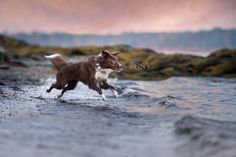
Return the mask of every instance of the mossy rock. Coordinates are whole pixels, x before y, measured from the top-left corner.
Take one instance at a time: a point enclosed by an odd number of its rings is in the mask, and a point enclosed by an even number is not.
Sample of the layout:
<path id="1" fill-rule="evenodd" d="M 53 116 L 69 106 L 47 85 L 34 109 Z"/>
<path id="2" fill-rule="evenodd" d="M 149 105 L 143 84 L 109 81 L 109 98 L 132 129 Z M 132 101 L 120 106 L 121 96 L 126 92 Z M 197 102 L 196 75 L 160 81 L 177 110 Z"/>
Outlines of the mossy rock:
<path id="1" fill-rule="evenodd" d="M 222 76 L 232 74 L 236 74 L 236 62 L 234 61 L 235 62 L 231 61 L 224 61 L 219 64 L 212 66 L 207 67 L 203 72 L 202 70 L 202 74 L 204 75 L 213 76 Z"/>
<path id="2" fill-rule="evenodd" d="M 0 42 L 6 49 L 6 53 L 10 57 L 15 56 L 19 59 L 22 57 L 28 57 L 35 58 L 39 60 L 36 56 L 42 56 L 46 54 L 61 53 L 68 56 L 79 57 L 86 57 L 92 55 L 96 55 L 102 51 L 100 50 L 118 51 L 122 51 L 119 55 L 119 59 L 122 64 L 126 66 L 123 72 L 117 74 L 120 78 L 127 79 L 133 79 L 137 80 L 141 79 L 150 80 L 157 80 L 174 76 L 197 76 L 202 75 L 213 76 L 236 77 L 236 49 L 230 49 L 226 48 L 224 49 L 218 50 L 206 57 L 197 56 L 184 54 L 169 54 L 159 53 L 154 51 L 150 49 L 142 48 L 133 48 L 127 45 L 101 46 L 85 46 L 68 48 L 56 47 L 43 47 L 36 45 L 31 45 L 26 43 L 22 41 L 16 40 L 0 35 Z M 131 64 L 138 63 L 147 65 L 149 67 L 146 69 L 131 69 Z"/>

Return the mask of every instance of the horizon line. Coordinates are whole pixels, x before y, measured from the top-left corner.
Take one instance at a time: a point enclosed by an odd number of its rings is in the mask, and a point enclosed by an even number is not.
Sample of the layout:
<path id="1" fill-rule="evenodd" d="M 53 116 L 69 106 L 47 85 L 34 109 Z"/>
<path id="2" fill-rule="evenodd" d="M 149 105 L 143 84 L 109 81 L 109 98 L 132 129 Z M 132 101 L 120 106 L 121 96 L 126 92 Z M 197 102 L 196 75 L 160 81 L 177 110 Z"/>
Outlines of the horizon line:
<path id="1" fill-rule="evenodd" d="M 161 33 L 190 33 L 207 32 L 217 30 L 225 31 L 230 30 L 236 30 L 236 27 L 229 28 L 213 27 L 215 28 L 207 29 L 192 30 L 180 31 L 139 31 L 141 32 L 133 31 L 129 31 L 118 33 L 87 33 L 79 34 L 77 33 L 63 32 L 60 31 L 46 32 L 36 30 L 27 32 L 28 31 L 11 32 L 5 31 L 1 31 L 0 34 L 4 35 L 8 35 L 25 34 L 31 35 L 34 34 L 48 34 L 46 35 L 53 34 L 60 34 L 77 35 L 82 35 L 80 36 L 87 35 L 95 35 L 99 36 L 114 35 L 132 34 L 142 34 L 146 33 L 150 34 Z"/>

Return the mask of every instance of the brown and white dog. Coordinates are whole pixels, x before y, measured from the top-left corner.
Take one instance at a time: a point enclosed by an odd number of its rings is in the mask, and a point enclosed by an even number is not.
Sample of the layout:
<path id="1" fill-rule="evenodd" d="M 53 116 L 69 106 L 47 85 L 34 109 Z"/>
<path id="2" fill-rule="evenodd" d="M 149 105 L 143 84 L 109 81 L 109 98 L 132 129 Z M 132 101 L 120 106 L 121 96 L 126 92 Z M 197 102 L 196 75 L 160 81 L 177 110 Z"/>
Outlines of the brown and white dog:
<path id="1" fill-rule="evenodd" d="M 94 90 L 98 92 L 103 100 L 107 100 L 101 89 L 110 89 L 113 93 L 113 94 L 116 98 L 118 95 L 114 87 L 113 86 L 108 84 L 107 79 L 109 75 L 112 71 L 121 71 L 123 67 L 119 62 L 118 59 L 117 54 L 118 56 L 119 51 L 113 52 L 105 51 L 103 50 L 100 54 L 96 56 L 88 57 L 85 61 L 77 63 L 67 63 L 60 54 L 55 54 L 47 56 L 44 56 L 52 62 L 58 71 L 57 75 L 56 76 L 56 83 L 52 84 L 50 88 L 46 91 L 49 92 L 54 88 L 61 90 L 62 88 L 62 91 L 58 98 L 62 97 L 64 93 L 68 90 L 73 90 L 76 86 L 79 81 L 89 86 L 89 88 Z"/>

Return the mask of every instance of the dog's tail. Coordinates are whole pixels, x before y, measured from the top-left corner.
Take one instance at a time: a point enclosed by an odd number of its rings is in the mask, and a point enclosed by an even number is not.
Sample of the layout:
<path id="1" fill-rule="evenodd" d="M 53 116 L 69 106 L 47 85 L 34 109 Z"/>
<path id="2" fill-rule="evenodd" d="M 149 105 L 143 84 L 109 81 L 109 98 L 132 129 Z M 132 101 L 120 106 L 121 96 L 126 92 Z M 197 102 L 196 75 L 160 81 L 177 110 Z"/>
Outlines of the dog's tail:
<path id="1" fill-rule="evenodd" d="M 67 65 L 67 64 L 66 60 L 61 56 L 63 55 L 57 54 L 52 54 L 54 55 L 49 55 L 44 57 L 46 58 L 52 62 L 55 67 L 58 71 L 63 67 Z"/>

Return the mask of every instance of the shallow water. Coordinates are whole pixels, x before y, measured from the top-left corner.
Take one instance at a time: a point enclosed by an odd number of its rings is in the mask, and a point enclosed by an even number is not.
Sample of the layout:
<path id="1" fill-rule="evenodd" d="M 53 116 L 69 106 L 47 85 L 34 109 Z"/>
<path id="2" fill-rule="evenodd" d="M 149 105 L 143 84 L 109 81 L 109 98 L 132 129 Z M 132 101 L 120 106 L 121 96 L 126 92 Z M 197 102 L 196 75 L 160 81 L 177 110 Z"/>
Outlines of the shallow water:
<path id="1" fill-rule="evenodd" d="M 55 80 L 50 77 L 43 86 L 36 86 L 29 85 L 21 86 L 17 89 L 13 89 L 5 87 L 3 89 L 4 99 L 0 102 L 2 112 L 0 124 L 0 155 L 5 157 L 10 156 L 65 156 L 69 157 L 78 156 L 87 156 L 91 157 L 96 156 L 108 157 L 113 156 L 144 157 L 164 156 L 168 157 L 177 156 L 235 156 L 236 152 L 236 99 L 235 95 L 236 91 L 236 79 L 184 77 L 176 77 L 161 81 L 135 81 L 109 80 L 110 83 L 115 85 L 119 93 L 119 97 L 115 99 L 110 91 L 106 91 L 107 101 L 102 101 L 96 92 L 89 90 L 87 86 L 79 84 L 75 90 L 66 92 L 62 99 L 55 99 L 60 92 L 55 90 L 49 94 L 45 92 L 46 88 Z"/>

